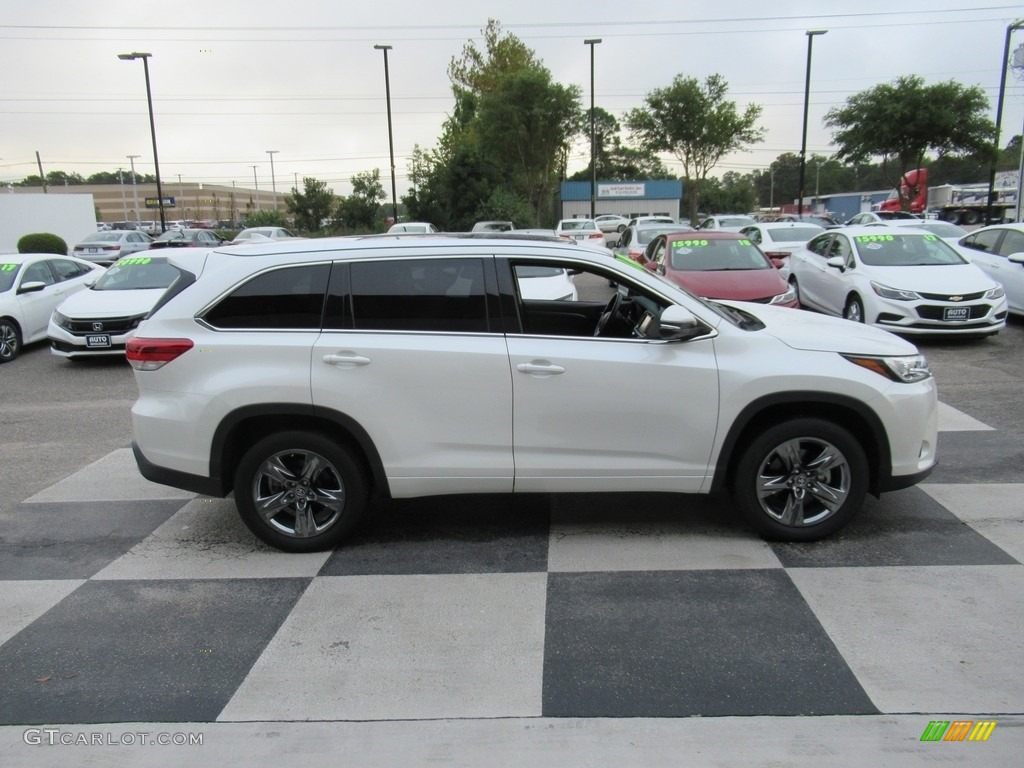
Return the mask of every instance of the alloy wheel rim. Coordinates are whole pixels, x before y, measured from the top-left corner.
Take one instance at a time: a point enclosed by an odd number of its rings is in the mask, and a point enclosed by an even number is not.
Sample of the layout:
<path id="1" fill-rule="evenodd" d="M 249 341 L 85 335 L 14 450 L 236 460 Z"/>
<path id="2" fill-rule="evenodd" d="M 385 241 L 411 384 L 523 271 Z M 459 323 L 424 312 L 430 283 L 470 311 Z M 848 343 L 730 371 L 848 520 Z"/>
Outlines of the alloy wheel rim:
<path id="1" fill-rule="evenodd" d="M 0 326 L 0 358 L 9 359 L 13 357 L 17 350 L 17 336 L 15 330 L 7 324 Z"/>
<path id="2" fill-rule="evenodd" d="M 766 514 L 780 524 L 792 527 L 805 527 L 820 523 L 837 512 L 849 496 L 852 479 L 852 472 L 848 460 L 836 446 L 821 438 L 799 437 L 786 441 L 771 450 L 760 465 L 756 481 L 757 498 L 761 508 Z"/>
<path id="3" fill-rule="evenodd" d="M 335 524 L 343 514 L 346 496 L 344 483 L 338 470 L 322 455 L 306 450 L 289 450 L 276 453 L 262 463 L 254 476 L 251 492 L 256 512 L 267 525 L 277 532 L 293 538 L 310 538 L 321 534 Z"/>

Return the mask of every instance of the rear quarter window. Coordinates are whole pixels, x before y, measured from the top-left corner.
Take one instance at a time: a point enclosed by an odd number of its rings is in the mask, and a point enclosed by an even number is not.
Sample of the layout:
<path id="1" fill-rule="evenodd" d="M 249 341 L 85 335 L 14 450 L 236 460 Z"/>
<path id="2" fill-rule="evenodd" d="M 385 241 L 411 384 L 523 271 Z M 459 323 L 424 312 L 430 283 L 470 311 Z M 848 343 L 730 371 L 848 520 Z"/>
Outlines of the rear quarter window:
<path id="1" fill-rule="evenodd" d="M 280 268 L 255 276 L 234 290 L 205 313 L 202 318 L 213 327 L 223 329 L 320 329 L 330 269 L 329 263 Z"/>

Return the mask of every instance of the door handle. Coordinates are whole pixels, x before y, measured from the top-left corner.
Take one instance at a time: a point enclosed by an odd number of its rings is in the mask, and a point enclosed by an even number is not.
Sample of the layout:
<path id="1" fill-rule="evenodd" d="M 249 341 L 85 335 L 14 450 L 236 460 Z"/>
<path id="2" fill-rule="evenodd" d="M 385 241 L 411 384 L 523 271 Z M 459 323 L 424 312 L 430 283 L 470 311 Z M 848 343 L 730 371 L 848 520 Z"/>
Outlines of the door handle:
<path id="1" fill-rule="evenodd" d="M 327 354 L 322 357 L 324 363 L 342 368 L 353 368 L 370 364 L 371 359 L 367 357 L 359 355 L 353 352 L 342 352 L 334 354 Z"/>
<path id="2" fill-rule="evenodd" d="M 564 373 L 566 368 L 542 360 L 528 363 L 522 363 L 517 365 L 517 370 L 524 373 L 540 378 L 545 378 Z"/>

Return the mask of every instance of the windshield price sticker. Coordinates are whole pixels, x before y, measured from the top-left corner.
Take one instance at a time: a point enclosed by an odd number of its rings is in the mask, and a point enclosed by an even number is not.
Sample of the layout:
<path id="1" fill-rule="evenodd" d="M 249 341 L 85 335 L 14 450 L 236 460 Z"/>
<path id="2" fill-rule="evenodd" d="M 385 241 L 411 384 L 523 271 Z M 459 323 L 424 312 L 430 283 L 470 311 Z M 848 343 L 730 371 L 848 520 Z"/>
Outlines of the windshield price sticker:
<path id="1" fill-rule="evenodd" d="M 142 265 L 151 263 L 152 259 L 151 257 L 128 257 L 122 259 L 117 262 L 117 266 Z"/>
<path id="2" fill-rule="evenodd" d="M 859 243 L 870 243 L 891 242 L 895 240 L 894 235 L 869 235 L 865 236 L 857 236 L 855 240 Z"/>
<path id="3" fill-rule="evenodd" d="M 7 272 L 16 271 L 19 265 L 15 264 L 6 263 L 4 264 L 0 264 L 0 272 Z"/>
<path id="4" fill-rule="evenodd" d="M 936 241 L 939 239 L 936 235 L 932 234 L 928 234 L 923 237 L 927 241 Z"/>
<path id="5" fill-rule="evenodd" d="M 748 239 L 742 239 L 738 241 L 740 245 L 744 246 L 748 246 L 752 245 L 752 242 Z"/>
<path id="6" fill-rule="evenodd" d="M 686 248 L 705 247 L 709 245 L 709 241 L 705 239 L 700 239 L 696 240 L 678 240 L 672 242 L 672 248 Z"/>

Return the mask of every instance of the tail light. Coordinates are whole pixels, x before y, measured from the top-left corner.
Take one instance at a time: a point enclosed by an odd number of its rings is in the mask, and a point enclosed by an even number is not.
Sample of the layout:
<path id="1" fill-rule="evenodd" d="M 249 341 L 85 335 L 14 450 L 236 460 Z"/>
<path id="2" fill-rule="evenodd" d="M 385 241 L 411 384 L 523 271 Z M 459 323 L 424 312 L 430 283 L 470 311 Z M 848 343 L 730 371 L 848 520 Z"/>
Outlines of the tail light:
<path id="1" fill-rule="evenodd" d="M 771 259 L 785 259 L 789 257 L 791 253 L 787 251 L 771 251 L 765 250 L 764 255 Z"/>
<path id="2" fill-rule="evenodd" d="M 129 362 L 135 370 L 144 371 L 151 371 L 159 369 L 191 349 L 195 345 L 190 339 L 149 339 L 133 337 L 126 342 L 126 356 Z"/>

